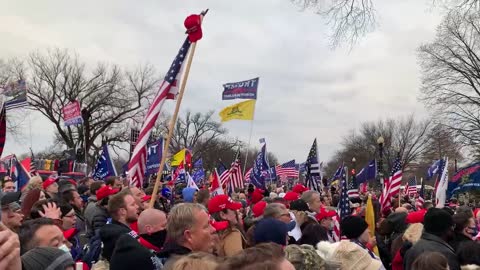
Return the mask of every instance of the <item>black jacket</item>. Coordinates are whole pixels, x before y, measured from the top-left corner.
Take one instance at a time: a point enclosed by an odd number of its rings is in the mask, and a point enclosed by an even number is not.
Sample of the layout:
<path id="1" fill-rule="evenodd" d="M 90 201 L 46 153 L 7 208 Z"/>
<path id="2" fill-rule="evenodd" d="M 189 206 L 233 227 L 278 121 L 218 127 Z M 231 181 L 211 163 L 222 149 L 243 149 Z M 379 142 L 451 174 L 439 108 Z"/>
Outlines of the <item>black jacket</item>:
<path id="1" fill-rule="evenodd" d="M 452 247 L 439 237 L 429 233 L 424 232 L 422 235 L 420 240 L 411 248 L 406 252 L 404 259 L 404 270 L 412 270 L 411 266 L 416 258 L 424 252 L 438 252 L 442 254 L 447 258 L 450 270 L 460 270 L 460 266 L 458 260 Z"/>
<path id="2" fill-rule="evenodd" d="M 103 244 L 102 256 L 107 260 L 110 261 L 112 255 L 117 241 L 121 236 L 128 233 L 132 230 L 126 225 L 117 221 L 113 220 L 111 224 L 107 224 L 100 229 L 100 237 Z"/>
<path id="3" fill-rule="evenodd" d="M 86 234 L 88 239 L 94 235 L 95 235 L 95 231 L 102 228 L 107 222 L 109 218 L 109 215 L 107 210 L 104 206 L 95 205 L 91 219 L 90 221 L 87 216 L 86 220 L 87 234 Z"/>
<path id="4" fill-rule="evenodd" d="M 123 234 L 118 240 L 112 256 L 110 262 L 110 270 L 128 270 L 132 269 L 145 270 L 159 270 L 163 268 L 163 265 L 159 258 L 157 258 L 153 252 L 139 244 L 138 240 L 128 234 Z"/>
<path id="5" fill-rule="evenodd" d="M 449 242 L 449 244 L 455 251 L 456 253 L 458 250 L 458 248 L 461 243 L 466 242 L 473 241 L 472 239 L 460 233 L 455 233 L 455 236 L 453 240 Z"/>
<path id="6" fill-rule="evenodd" d="M 191 250 L 185 247 L 178 245 L 177 243 L 171 242 L 167 240 L 167 241 L 164 246 L 163 250 L 158 253 L 157 254 L 157 258 L 158 257 L 164 262 L 176 256 L 186 255 L 192 252 Z"/>

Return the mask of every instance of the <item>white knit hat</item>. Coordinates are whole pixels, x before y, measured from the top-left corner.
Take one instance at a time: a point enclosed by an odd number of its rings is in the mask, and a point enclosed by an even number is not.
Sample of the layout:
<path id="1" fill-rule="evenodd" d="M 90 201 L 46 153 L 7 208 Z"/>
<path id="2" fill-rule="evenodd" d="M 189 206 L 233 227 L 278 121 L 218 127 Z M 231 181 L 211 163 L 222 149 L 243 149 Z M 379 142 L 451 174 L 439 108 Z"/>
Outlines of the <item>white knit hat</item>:
<path id="1" fill-rule="evenodd" d="M 342 240 L 338 246 L 335 250 L 333 254 L 333 259 L 340 261 L 342 265 L 341 270 L 379 270 L 382 266 L 381 261 L 372 258 L 368 252 L 358 245 L 350 241 L 346 240 Z"/>

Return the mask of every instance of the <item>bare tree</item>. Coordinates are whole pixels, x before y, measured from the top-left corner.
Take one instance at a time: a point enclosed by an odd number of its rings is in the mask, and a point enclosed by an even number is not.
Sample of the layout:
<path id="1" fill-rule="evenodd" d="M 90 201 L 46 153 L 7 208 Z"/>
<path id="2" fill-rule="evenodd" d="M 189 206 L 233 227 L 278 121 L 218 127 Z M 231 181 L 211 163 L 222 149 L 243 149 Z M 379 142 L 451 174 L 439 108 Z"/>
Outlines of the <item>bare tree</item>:
<path id="1" fill-rule="evenodd" d="M 110 66 L 100 63 L 90 70 L 76 55 L 71 55 L 66 51 L 57 49 L 42 53 L 38 52 L 32 53 L 26 61 L 26 73 L 29 84 L 28 89 L 29 102 L 33 109 L 40 112 L 55 125 L 57 136 L 68 148 L 81 148 L 88 153 L 89 161 L 92 161 L 93 154 L 100 149 L 102 140 L 108 143 L 124 142 L 128 140 L 125 123 L 137 115 L 139 111 L 147 102 L 158 80 L 152 67 L 147 65 L 140 67 L 133 71 L 124 71 L 117 66 Z M 65 105 L 77 99 L 81 105 L 83 125 L 63 127 L 62 109 Z"/>
<path id="2" fill-rule="evenodd" d="M 343 139 L 342 146 L 340 150 L 335 154 L 333 159 L 327 164 L 326 169 L 327 175 L 331 175 L 338 166 L 344 161 L 349 168 L 354 165 L 350 162 L 355 156 L 357 169 L 366 165 L 370 160 L 379 158 L 377 139 L 381 136 L 385 139 L 383 155 L 385 167 L 385 173 L 389 173 L 393 165 L 393 161 L 399 152 L 403 163 L 403 169 L 407 170 L 415 163 L 420 161 L 423 153 L 430 140 L 429 136 L 431 127 L 431 121 L 424 120 L 424 121 L 417 120 L 411 115 L 404 118 L 382 120 L 375 122 L 367 122 L 362 124 L 358 133 L 353 131 Z"/>
<path id="3" fill-rule="evenodd" d="M 345 42 L 351 45 L 353 45 L 362 37 L 375 29 L 376 23 L 376 13 L 373 2 L 372 0 L 290 0 L 296 5 L 303 9 L 311 9 L 325 18 L 332 30 L 331 37 L 331 43 L 334 48 Z"/>
<path id="4" fill-rule="evenodd" d="M 434 42 L 421 46 L 419 56 L 423 75 L 420 99 L 429 108 L 436 110 L 437 118 L 443 120 L 448 128 L 453 131 L 462 144 L 472 146 L 480 146 L 480 17 L 479 13 L 466 14 L 462 12 L 455 11 L 449 13 L 439 27 Z"/>

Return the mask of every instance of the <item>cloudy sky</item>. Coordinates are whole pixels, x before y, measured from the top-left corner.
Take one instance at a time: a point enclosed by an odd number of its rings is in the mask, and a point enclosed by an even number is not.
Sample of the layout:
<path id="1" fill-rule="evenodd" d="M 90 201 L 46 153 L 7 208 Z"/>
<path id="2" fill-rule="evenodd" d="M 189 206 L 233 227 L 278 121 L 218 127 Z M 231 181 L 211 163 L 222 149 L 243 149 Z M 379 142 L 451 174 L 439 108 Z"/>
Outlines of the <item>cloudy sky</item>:
<path id="1" fill-rule="evenodd" d="M 310 11 L 301 11 L 288 0 L 244 0 L 240 1 L 212 0 L 153 0 L 129 1 L 125 0 L 79 1 L 47 0 L 42 1 L 0 0 L 0 58 L 23 56 L 34 50 L 56 47 L 69 49 L 77 53 L 87 64 L 101 61 L 129 67 L 145 63 L 152 63 L 161 74 L 167 70 L 184 38 L 183 20 L 189 14 L 211 8 L 203 24 L 204 36 L 198 46 L 187 87 L 187 91 L 181 109 L 195 111 L 218 110 L 235 102 L 221 100 L 222 83 L 261 77 L 253 131 L 252 144 L 258 144 L 258 138 L 265 137 L 270 151 L 274 152 L 282 162 L 290 159 L 305 160 L 313 139 L 318 138 L 320 160 L 328 160 L 339 146 L 342 136 L 362 122 L 413 113 L 421 117 L 427 114 L 417 99 L 420 74 L 415 52 L 419 45 L 432 40 L 442 16 L 431 10 L 427 0 L 389 0 L 375 1 L 378 18 L 378 29 L 364 38 L 352 50 L 348 48 L 330 49 L 328 36 L 329 31 L 321 17 Z M 52 144 L 53 126 L 37 112 L 25 119 L 24 139 L 17 142 L 8 137 L 5 153 L 23 153 L 32 144 L 34 151 L 40 151 Z M 232 121 L 225 124 L 231 136 L 248 142 L 250 122 Z M 165 108 L 171 112 L 174 107 L 170 105 Z"/>

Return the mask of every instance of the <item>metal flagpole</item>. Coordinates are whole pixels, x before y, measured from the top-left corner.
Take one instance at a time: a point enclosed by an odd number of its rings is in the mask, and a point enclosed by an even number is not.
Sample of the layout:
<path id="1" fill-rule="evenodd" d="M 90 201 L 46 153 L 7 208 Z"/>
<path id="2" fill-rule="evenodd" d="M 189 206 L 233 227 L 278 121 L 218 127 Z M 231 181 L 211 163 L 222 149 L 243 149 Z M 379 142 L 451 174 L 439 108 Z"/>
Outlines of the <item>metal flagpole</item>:
<path id="1" fill-rule="evenodd" d="M 245 157 L 245 161 L 242 175 L 244 176 L 246 171 L 247 159 L 248 161 L 249 148 L 251 143 L 251 139 L 253 131 L 254 119 L 255 119 L 253 116 L 253 121 L 252 119 L 251 124 L 249 138 L 247 146 L 247 149 Z M 255 105 L 256 107 L 256 104 Z"/>

